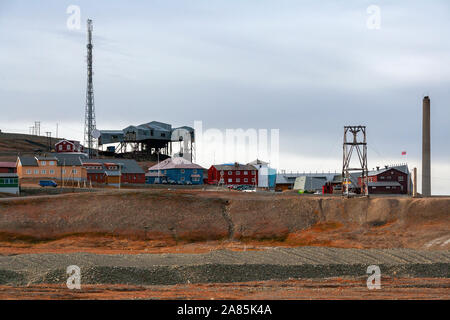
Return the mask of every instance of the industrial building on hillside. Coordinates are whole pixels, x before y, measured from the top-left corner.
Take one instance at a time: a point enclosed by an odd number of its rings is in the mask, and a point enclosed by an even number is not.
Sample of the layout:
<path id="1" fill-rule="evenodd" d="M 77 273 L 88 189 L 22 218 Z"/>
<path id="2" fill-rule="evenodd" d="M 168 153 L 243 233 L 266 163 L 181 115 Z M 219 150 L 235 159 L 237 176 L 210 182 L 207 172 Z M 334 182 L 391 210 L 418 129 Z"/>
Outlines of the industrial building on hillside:
<path id="1" fill-rule="evenodd" d="M 172 128 L 171 124 L 155 121 L 151 121 L 137 126 L 131 125 L 121 130 L 97 130 L 99 146 L 115 144 L 118 146 L 110 146 L 109 151 L 121 153 L 131 152 L 137 156 L 143 157 L 153 155 L 157 153 L 161 155 L 172 156 L 172 143 L 180 143 L 181 157 L 186 159 L 192 161 L 193 157 L 195 137 L 193 128 L 186 126 L 176 128 Z"/>
<path id="2" fill-rule="evenodd" d="M 183 184 L 196 185 L 203 184 L 203 176 L 205 168 L 204 168 L 185 159 L 180 157 L 173 158 L 169 158 L 152 167 L 149 168 L 145 176 L 147 184 L 162 183 Z"/>

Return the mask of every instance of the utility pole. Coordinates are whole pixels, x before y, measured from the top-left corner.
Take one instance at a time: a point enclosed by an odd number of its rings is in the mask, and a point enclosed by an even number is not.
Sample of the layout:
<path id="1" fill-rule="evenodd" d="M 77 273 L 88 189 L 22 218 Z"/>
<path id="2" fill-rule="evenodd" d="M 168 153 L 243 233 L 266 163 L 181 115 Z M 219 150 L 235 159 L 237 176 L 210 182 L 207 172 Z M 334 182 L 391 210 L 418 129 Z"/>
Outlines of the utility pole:
<path id="1" fill-rule="evenodd" d="M 40 121 L 35 121 L 34 129 L 35 133 L 35 135 L 40 136 L 40 123 L 41 125 Z"/>
<path id="2" fill-rule="evenodd" d="M 51 132 L 45 132 L 46 134 L 48 146 L 48 150 L 50 153 L 51 149 Z"/>
<path id="3" fill-rule="evenodd" d="M 92 40 L 92 33 L 93 29 L 92 20 L 88 19 L 87 22 L 87 82 L 86 97 L 85 120 L 85 128 L 84 143 L 88 149 L 88 157 L 90 158 L 94 157 L 97 149 L 97 145 L 96 141 L 93 137 L 93 134 L 96 129 L 95 112 L 94 98 L 93 79 L 93 62 L 92 51 L 93 47 Z"/>

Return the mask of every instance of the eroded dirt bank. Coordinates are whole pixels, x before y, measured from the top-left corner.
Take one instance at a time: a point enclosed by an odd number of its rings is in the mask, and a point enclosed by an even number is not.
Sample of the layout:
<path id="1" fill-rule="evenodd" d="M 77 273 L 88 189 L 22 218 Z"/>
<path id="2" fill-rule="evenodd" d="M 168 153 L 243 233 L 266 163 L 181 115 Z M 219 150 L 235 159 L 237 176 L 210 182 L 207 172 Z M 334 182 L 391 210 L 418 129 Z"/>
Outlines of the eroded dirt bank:
<path id="1" fill-rule="evenodd" d="M 79 249 L 98 250 L 130 250 L 134 252 L 147 251 L 158 252 L 183 247 L 208 251 L 216 248 L 247 249 L 258 248 L 262 246 L 324 246 L 333 247 L 450 249 L 450 198 L 411 199 L 406 197 L 345 199 L 338 197 L 319 197 L 273 194 L 249 194 L 230 192 L 175 191 L 159 190 L 127 190 L 26 199 L 0 200 L 0 252 L 11 249 L 46 251 Z"/>

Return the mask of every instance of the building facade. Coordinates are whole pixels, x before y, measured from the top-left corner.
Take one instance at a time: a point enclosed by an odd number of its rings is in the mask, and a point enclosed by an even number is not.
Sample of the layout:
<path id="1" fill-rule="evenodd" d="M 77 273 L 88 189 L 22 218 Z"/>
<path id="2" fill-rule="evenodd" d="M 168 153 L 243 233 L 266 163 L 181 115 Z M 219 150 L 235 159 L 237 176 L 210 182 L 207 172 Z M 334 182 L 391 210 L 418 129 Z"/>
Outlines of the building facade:
<path id="1" fill-rule="evenodd" d="M 86 172 L 86 178 L 88 183 L 109 185 L 114 186 L 118 186 L 124 184 L 145 184 L 145 173 L 135 160 L 129 159 L 86 159 L 82 161 L 82 165 Z"/>
<path id="2" fill-rule="evenodd" d="M 16 162 L 0 162 L 0 173 L 17 173 Z"/>
<path id="3" fill-rule="evenodd" d="M 263 161 L 258 159 L 254 161 L 247 164 L 255 167 L 258 171 L 258 176 L 257 178 L 258 182 L 257 187 L 267 189 L 271 189 L 275 188 L 276 176 L 276 169 L 270 168 L 269 163 Z"/>
<path id="4" fill-rule="evenodd" d="M 78 152 L 83 152 L 83 148 L 81 144 L 77 141 L 67 140 L 61 140 L 55 144 L 55 151 L 58 153 Z"/>
<path id="5" fill-rule="evenodd" d="M 152 167 L 149 168 L 146 177 L 146 183 L 150 184 L 159 183 L 190 184 L 195 185 L 203 184 L 203 178 L 204 168 L 185 159 L 180 157 L 176 157 L 174 158 L 169 158 Z"/>
<path id="6" fill-rule="evenodd" d="M 208 184 L 231 185 L 251 185 L 258 186 L 258 170 L 254 166 L 247 164 L 247 165 L 237 163 L 233 164 L 213 165 L 208 169 Z"/>
<path id="7" fill-rule="evenodd" d="M 68 181 L 81 181 L 86 179 L 86 171 L 82 166 L 82 159 L 87 159 L 86 154 L 76 153 L 70 154 L 52 154 L 36 156 L 19 156 L 17 160 L 17 173 L 20 179 L 54 179 Z"/>
<path id="8" fill-rule="evenodd" d="M 17 173 L 8 173 L 0 172 L 0 193 L 6 193 L 10 194 L 19 195 L 20 191 L 19 183 L 19 179 Z"/>
<path id="9" fill-rule="evenodd" d="M 408 194 L 409 188 L 409 173 L 406 168 L 406 172 L 399 167 L 386 167 L 382 169 L 376 168 L 378 169 L 374 171 L 370 171 L 368 174 L 369 188 L 369 193 L 376 194 Z M 361 185 L 361 177 L 358 177 L 358 184 Z"/>

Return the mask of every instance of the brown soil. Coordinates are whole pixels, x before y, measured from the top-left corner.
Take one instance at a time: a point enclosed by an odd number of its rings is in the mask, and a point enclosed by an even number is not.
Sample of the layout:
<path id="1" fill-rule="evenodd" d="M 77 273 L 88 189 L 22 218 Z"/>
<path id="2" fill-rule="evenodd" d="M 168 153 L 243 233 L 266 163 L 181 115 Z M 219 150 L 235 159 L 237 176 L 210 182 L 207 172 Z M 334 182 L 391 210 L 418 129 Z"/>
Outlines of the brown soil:
<path id="1" fill-rule="evenodd" d="M 163 286 L 104 285 L 82 285 L 81 290 L 70 290 L 64 285 L 32 285 L 24 287 L 0 286 L 0 299 L 209 299 L 265 299 L 269 300 L 294 299 L 423 299 L 441 299 L 446 300 L 450 299 L 450 279 L 434 278 L 398 278 L 382 277 L 380 290 L 367 290 L 366 279 L 346 279 L 338 278 L 306 280 L 271 281 L 233 283 L 190 284 Z"/>
<path id="2" fill-rule="evenodd" d="M 404 197 L 393 198 L 389 197 L 362 199 L 343 199 L 339 197 L 315 197 L 284 193 L 275 195 L 191 190 L 123 190 L 83 194 L 72 194 L 53 196 L 12 199 L 0 199 L 0 253 L 5 254 L 33 252 L 64 252 L 85 251 L 99 253 L 203 252 L 224 248 L 235 250 L 258 250 L 273 246 L 323 246 L 347 248 L 401 248 L 450 249 L 450 198 L 413 199 Z"/>

